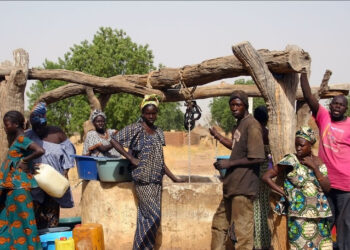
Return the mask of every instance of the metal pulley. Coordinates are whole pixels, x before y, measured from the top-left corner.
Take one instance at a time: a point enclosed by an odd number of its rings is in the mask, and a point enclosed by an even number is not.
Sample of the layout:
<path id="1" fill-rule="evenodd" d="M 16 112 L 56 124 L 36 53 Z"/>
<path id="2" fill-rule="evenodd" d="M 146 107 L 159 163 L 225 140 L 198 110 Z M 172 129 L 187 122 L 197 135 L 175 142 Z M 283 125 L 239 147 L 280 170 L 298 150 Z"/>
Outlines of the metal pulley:
<path id="1" fill-rule="evenodd" d="M 192 130 L 195 126 L 195 121 L 200 119 L 201 115 L 201 111 L 202 111 L 195 101 L 191 100 L 187 100 L 185 103 L 185 106 L 187 106 L 186 111 L 184 117 L 184 126 L 186 130 Z"/>

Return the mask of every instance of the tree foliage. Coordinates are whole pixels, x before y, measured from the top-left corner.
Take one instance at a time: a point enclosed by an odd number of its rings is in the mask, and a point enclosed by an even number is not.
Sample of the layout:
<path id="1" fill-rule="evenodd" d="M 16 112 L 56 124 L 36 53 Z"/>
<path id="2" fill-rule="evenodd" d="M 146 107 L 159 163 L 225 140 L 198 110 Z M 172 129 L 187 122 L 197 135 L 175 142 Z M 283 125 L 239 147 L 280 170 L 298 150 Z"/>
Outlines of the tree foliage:
<path id="1" fill-rule="evenodd" d="M 350 117 L 350 96 L 346 96 L 348 103 L 346 114 L 347 117 Z"/>
<path id="2" fill-rule="evenodd" d="M 216 124 L 222 128 L 225 132 L 226 133 L 231 132 L 233 127 L 236 123 L 236 121 L 234 117 L 233 117 L 229 107 L 229 98 L 230 97 L 227 96 L 223 97 L 215 97 L 209 105 L 211 113 L 212 121 L 215 125 Z M 264 99 L 260 97 L 258 98 L 253 98 L 253 110 L 257 107 L 261 105 L 265 105 Z M 238 79 L 233 83 L 235 84 L 246 85 L 251 85 L 255 84 L 253 80 Z"/>
<path id="3" fill-rule="evenodd" d="M 65 69 L 78 71 L 102 77 L 110 77 L 122 74 L 144 74 L 156 68 L 153 65 L 153 54 L 147 45 L 139 45 L 133 42 L 129 36 L 122 30 L 113 29 L 108 27 L 101 27 L 94 36 L 92 42 L 85 40 L 78 44 L 74 44 L 64 56 L 63 59 L 59 58 L 57 63 L 46 60 L 42 66 L 46 69 Z M 49 124 L 60 126 L 69 136 L 75 132 L 83 132 L 83 122 L 89 118 L 90 108 L 86 96 L 83 95 L 70 98 L 48 105 L 48 111 L 47 116 Z M 107 117 L 107 126 L 113 128 L 120 129 L 129 124 L 136 121 L 140 115 L 139 106 L 141 99 L 130 94 L 122 93 L 112 95 L 105 109 Z M 182 125 L 181 118 L 181 112 L 177 103 L 161 103 L 158 125 L 164 129 L 176 129 Z M 30 92 L 28 93 L 30 108 L 41 94 L 66 84 L 66 82 L 49 80 L 47 81 L 36 81 L 30 88 Z"/>

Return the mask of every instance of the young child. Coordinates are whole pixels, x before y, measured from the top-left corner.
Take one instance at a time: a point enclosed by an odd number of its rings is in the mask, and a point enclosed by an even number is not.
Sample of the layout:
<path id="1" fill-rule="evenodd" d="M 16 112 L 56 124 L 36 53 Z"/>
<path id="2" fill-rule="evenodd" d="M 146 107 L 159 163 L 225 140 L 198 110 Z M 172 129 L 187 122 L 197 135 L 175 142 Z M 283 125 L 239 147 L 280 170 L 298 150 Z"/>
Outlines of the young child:
<path id="1" fill-rule="evenodd" d="M 329 192 L 330 188 L 330 184 L 327 175 L 327 169 L 319 157 L 313 155 L 311 149 L 316 140 L 314 133 L 310 127 L 303 127 L 296 133 L 295 144 L 296 154 L 292 153 L 287 155 L 275 166 L 264 174 L 263 179 L 270 187 L 282 196 L 280 201 L 275 208 L 275 212 L 282 214 L 287 214 L 288 220 L 288 233 L 290 249 L 333 249 L 328 218 L 332 215 L 331 210 L 324 192 Z M 284 181 L 284 189 L 281 188 L 271 179 L 282 172 L 286 173 L 286 177 Z"/>
<path id="2" fill-rule="evenodd" d="M 39 157 L 45 153 L 44 149 L 24 136 L 24 117 L 19 111 L 9 111 L 4 116 L 3 121 L 8 140 L 9 148 L 8 152 L 0 168 L 0 249 L 41 249 L 40 239 L 38 235 L 34 213 L 32 198 L 30 192 L 30 188 L 38 185 L 32 175 L 34 171 L 31 161 Z"/>

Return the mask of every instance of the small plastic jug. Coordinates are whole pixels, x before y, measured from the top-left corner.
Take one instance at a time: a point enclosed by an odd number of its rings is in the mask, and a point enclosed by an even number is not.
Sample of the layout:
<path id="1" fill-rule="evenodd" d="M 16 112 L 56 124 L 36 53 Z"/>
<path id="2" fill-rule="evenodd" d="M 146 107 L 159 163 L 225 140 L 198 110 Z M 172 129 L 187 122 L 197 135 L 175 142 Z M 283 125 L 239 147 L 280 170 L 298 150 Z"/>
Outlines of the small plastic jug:
<path id="1" fill-rule="evenodd" d="M 56 239 L 55 242 L 55 249 L 58 250 L 75 250 L 74 240 L 71 237 L 67 239 L 66 237 L 61 237 L 60 239 Z"/>
<path id="2" fill-rule="evenodd" d="M 105 250 L 104 243 L 103 228 L 101 224 L 95 223 L 87 223 L 79 226 L 74 227 L 73 232 L 73 237 L 75 244 L 76 250 Z"/>
<path id="3" fill-rule="evenodd" d="M 40 168 L 37 170 L 38 174 L 35 174 L 34 177 L 38 184 L 40 188 L 46 192 L 49 195 L 56 198 L 61 198 L 65 193 L 69 187 L 69 181 L 62 175 L 51 166 L 50 165 L 41 163 L 38 167 Z"/>

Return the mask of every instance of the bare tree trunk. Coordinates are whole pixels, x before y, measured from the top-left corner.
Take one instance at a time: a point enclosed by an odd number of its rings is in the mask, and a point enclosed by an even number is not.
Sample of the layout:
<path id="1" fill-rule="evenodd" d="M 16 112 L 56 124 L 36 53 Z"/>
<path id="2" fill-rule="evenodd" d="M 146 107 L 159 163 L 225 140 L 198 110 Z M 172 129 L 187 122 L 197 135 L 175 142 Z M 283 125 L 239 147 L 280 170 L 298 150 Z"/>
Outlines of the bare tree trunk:
<path id="1" fill-rule="evenodd" d="M 236 56 L 242 63 L 253 78 L 262 95 L 265 100 L 269 114 L 269 123 L 268 121 L 270 146 L 274 163 L 278 162 L 286 153 L 294 152 L 294 146 L 295 126 L 296 122 L 294 106 L 298 81 L 298 77 L 296 73 L 278 74 L 273 75 L 261 57 L 248 41 L 236 45 L 232 47 L 233 51 Z M 273 218 L 272 239 L 272 246 L 278 250 L 288 249 L 287 242 L 287 231 L 286 218 L 278 217 Z M 290 46 L 285 49 L 291 52 L 295 52 L 300 50 L 293 46 Z M 281 183 L 281 177 L 278 177 L 277 183 Z"/>
<path id="2" fill-rule="evenodd" d="M 98 96 L 97 98 L 92 87 L 86 87 L 82 86 L 85 88 L 86 93 L 89 103 L 91 111 L 90 113 L 91 115 L 94 110 L 104 110 L 111 96 L 111 94 L 100 94 L 99 98 Z M 95 128 L 90 119 L 89 119 L 83 123 L 83 128 L 84 134 L 82 137 L 83 140 L 85 140 L 86 135 L 89 131 L 94 130 L 95 130 Z"/>
<path id="3" fill-rule="evenodd" d="M 16 49 L 13 53 L 14 61 L 14 65 L 10 65 L 13 63 L 8 62 L 4 62 L 1 66 L 5 65 L 11 67 L 11 71 L 10 75 L 5 77 L 5 80 L 0 82 L 0 115 L 1 119 L 0 124 L 0 143 L 1 147 L 0 152 L 0 158 L 1 162 L 3 161 L 7 151 L 7 138 L 6 134 L 4 130 L 3 123 L 2 119 L 5 113 L 10 110 L 17 110 L 24 114 L 24 93 L 27 81 L 28 69 L 29 58 L 28 54 L 25 50 L 21 49 Z"/>

